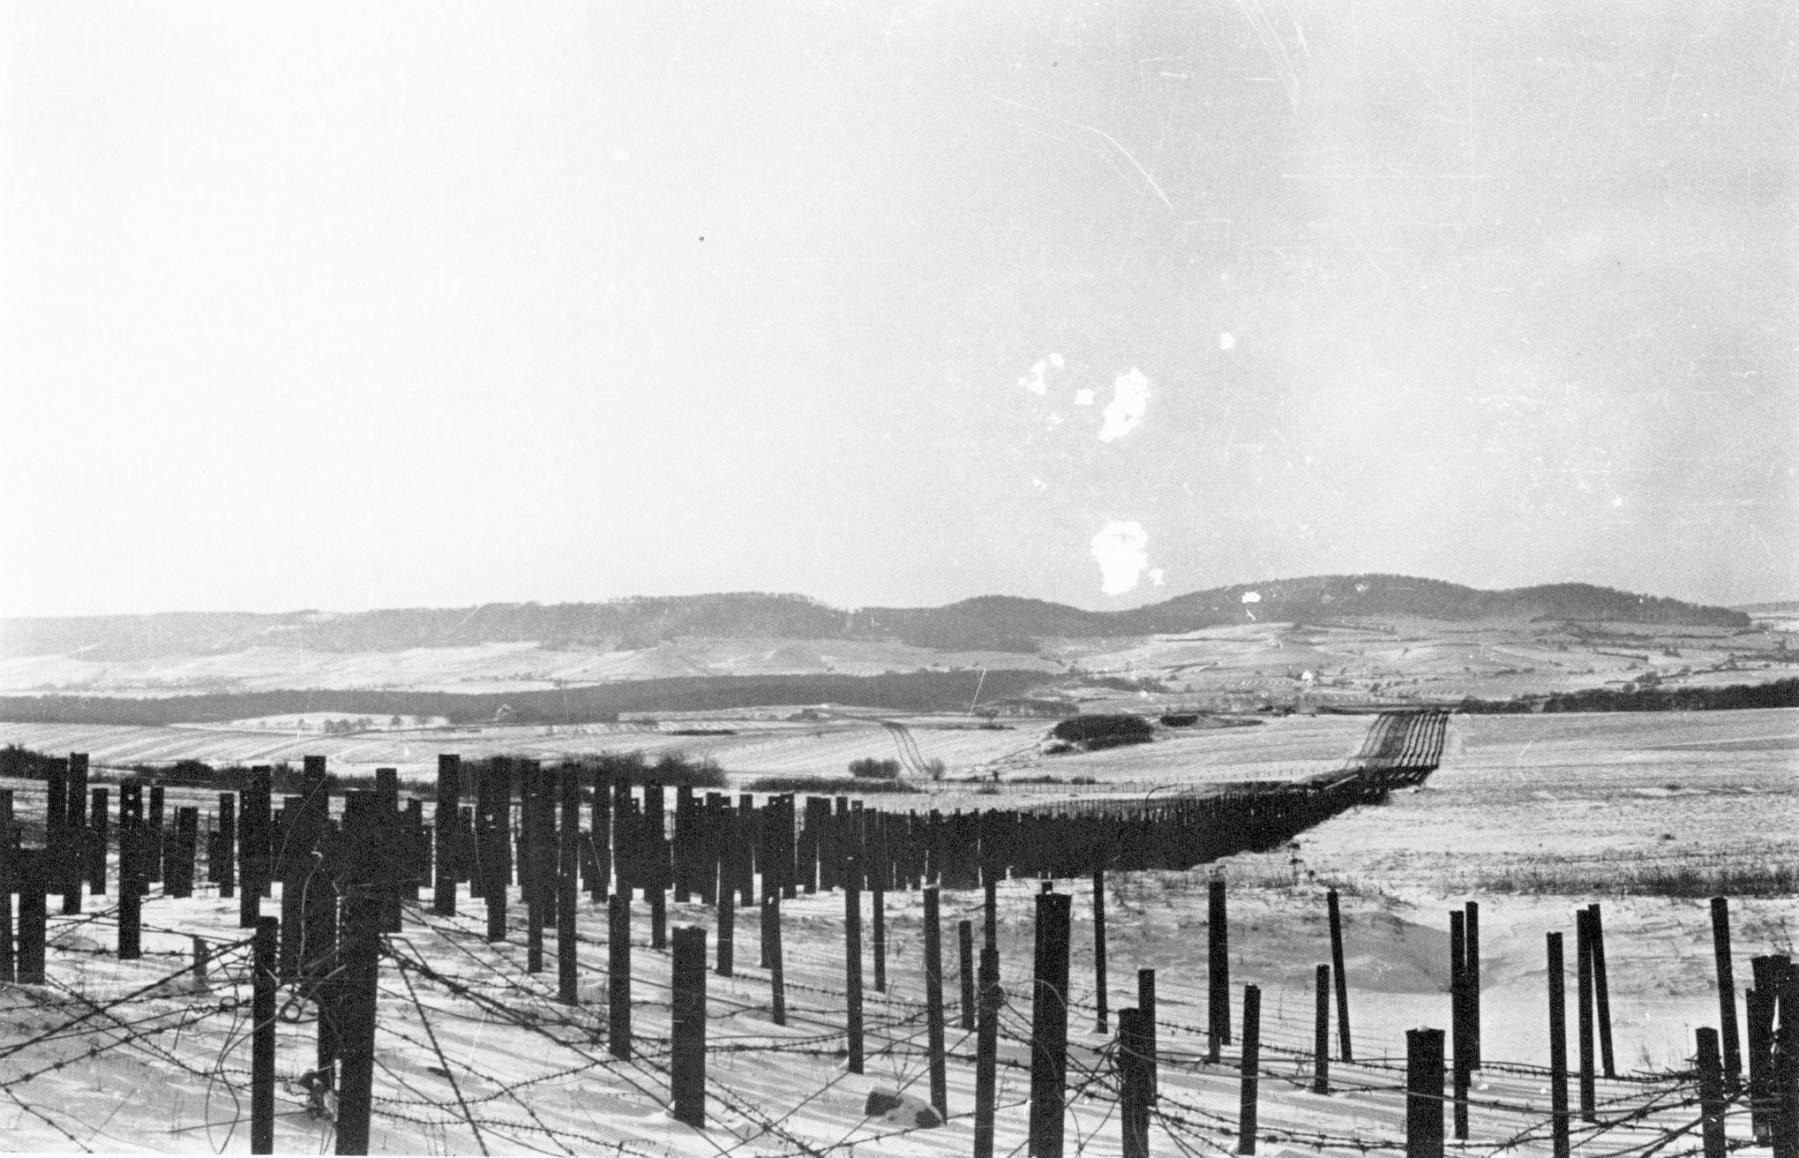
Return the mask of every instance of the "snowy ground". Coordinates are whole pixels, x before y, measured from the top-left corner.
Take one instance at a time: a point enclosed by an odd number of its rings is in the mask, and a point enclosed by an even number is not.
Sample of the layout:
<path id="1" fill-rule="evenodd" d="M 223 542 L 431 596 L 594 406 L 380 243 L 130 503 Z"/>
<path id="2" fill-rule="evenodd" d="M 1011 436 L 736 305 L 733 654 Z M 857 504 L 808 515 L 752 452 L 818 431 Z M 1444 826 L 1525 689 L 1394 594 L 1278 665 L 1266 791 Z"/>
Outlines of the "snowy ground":
<path id="1" fill-rule="evenodd" d="M 1445 766 L 1421 789 L 1331 820 L 1289 848 L 1184 873 L 1115 874 L 1108 878 L 1109 1007 L 1134 1005 L 1137 968 L 1157 969 L 1162 1096 L 1151 1127 L 1151 1153 L 1224 1153 L 1236 1150 L 1237 1045 L 1206 1063 L 1206 878 L 1219 871 L 1229 883 L 1233 1022 L 1247 982 L 1262 987 L 1261 1154 L 1391 1152 L 1403 1139 L 1404 1030 L 1448 1024 L 1448 911 L 1471 899 L 1481 903 L 1485 1067 L 1473 1096 L 1471 1151 L 1547 1153 L 1545 932 L 1565 933 L 1573 1019 L 1573 906 L 1603 903 L 1619 1080 L 1599 1083 L 1602 1127 L 1574 1125 L 1577 1153 L 1614 1154 L 1694 1122 L 1690 1084 L 1668 1075 L 1689 1065 L 1693 1028 L 1718 1023 L 1705 900 L 1616 894 L 1634 866 L 1653 856 L 1739 866 L 1784 857 L 1799 814 L 1799 712 L 1455 719 Z M 888 896 L 888 991 L 867 993 L 867 1073 L 846 1073 L 841 895 L 804 896 L 784 906 L 790 1024 L 773 1026 L 753 915 L 739 917 L 736 977 L 710 977 L 707 1130 L 677 1124 L 668 1116 L 668 955 L 648 949 L 647 907 L 637 905 L 633 986 L 640 1058 L 620 1063 L 606 1053 L 604 909 L 581 903 L 581 1004 L 556 1004 L 552 929 L 549 973 L 526 973 L 522 927 L 506 944 L 486 944 L 476 907 L 451 920 L 412 913 L 383 965 L 373 1149 L 375 1153 L 968 1154 L 972 1148 L 973 1038 L 959 1029 L 954 921 L 977 917 L 978 893 L 945 895 L 950 1124 L 902 1133 L 862 1115 L 873 1086 L 926 1090 L 919 896 Z M 216 1152 L 248 1150 L 248 986 L 236 903 L 206 892 L 190 900 L 149 899 L 144 961 L 116 962 L 111 911 L 96 897 L 84 917 L 52 917 L 48 986 L 0 988 L 0 1145 L 9 1150 Z M 1106 1035 L 1097 1032 L 1088 884 L 1058 882 L 1076 897 L 1067 1153 L 1116 1154 L 1120 1147 Z M 1023 1152 L 1028 1078 L 1033 882 L 1013 882 L 1001 890 L 1000 946 L 1005 987 L 997 1154 Z M 1314 965 L 1329 960 L 1323 890 L 1334 884 L 1343 896 L 1355 1063 L 1333 1065 L 1333 1094 L 1310 1094 Z M 313 1010 L 295 1003 L 279 1027 L 278 1151 L 330 1149 L 330 1123 L 308 1117 L 295 1079 L 313 1061 Z M 1783 898 L 1733 900 L 1738 986 L 1753 955 L 1792 951 L 1799 901 Z M 216 945 L 207 981 L 185 974 L 195 934 Z M 1511 890 L 1549 879 L 1549 867 L 1584 884 L 1577 892 L 1544 895 Z M 714 923 L 699 905 L 670 905 L 670 925 Z M 865 978 L 873 985 L 868 929 L 864 928 Z M 1691 1134 L 1661 1152 L 1695 1151 Z"/>

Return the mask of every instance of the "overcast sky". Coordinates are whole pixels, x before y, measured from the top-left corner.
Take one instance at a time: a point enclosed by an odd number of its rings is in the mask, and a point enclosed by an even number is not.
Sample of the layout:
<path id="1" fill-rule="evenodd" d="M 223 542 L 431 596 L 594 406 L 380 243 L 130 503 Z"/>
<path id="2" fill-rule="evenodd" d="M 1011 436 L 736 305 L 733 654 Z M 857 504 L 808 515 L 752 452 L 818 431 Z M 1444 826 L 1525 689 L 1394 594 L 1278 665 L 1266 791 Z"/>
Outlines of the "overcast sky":
<path id="1" fill-rule="evenodd" d="M 1118 608 L 1218 584 L 1329 572 L 1398 571 L 1491 587 L 1573 579 L 1723 604 L 1799 596 L 1799 375 L 1795 375 L 1799 15 L 1792 2 L 1345 3 L 1297 0 L 963 3 L 96 4 L 55 1 L 1 6 L 0 614 L 411 606 L 748 590 L 798 591 L 841 605 L 920 605 L 997 592 Z"/>

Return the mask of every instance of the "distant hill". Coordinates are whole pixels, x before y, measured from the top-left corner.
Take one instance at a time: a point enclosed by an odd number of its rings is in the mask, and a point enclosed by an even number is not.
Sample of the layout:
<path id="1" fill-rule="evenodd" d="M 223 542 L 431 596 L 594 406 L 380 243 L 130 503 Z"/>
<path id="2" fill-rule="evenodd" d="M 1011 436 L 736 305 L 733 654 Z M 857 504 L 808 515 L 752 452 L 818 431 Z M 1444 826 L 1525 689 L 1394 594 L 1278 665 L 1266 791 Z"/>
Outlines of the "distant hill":
<path id="1" fill-rule="evenodd" d="M 1410 616 L 1461 622 L 1502 619 L 1594 621 L 1748 628 L 1752 619 L 1744 612 L 1581 584 L 1557 584 L 1488 592 L 1442 581 L 1371 573 L 1276 580 L 1196 592 L 1128 611 L 1094 612 L 1046 601 L 987 595 L 935 608 L 834 608 L 804 596 L 758 593 L 643 598 L 577 604 L 496 604 L 454 609 L 394 609 L 340 614 L 303 611 L 277 614 L 171 613 L 136 616 L 0 619 L 0 658 L 61 655 L 99 662 L 119 662 L 175 655 L 227 654 L 256 647 L 283 646 L 330 652 L 371 652 L 437 646 L 533 641 L 545 646 L 630 651 L 680 637 L 891 640 L 932 648 L 1033 652 L 1041 639 L 1110 638 L 1176 633 L 1251 621 L 1316 623 L 1345 618 Z"/>

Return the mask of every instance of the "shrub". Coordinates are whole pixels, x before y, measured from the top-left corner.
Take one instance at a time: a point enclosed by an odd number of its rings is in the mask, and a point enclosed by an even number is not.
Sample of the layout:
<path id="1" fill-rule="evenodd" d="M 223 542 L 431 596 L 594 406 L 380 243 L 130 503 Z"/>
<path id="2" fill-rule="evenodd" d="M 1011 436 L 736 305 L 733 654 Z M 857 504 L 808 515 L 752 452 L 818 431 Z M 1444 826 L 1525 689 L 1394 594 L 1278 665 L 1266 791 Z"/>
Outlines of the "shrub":
<path id="1" fill-rule="evenodd" d="M 852 777 L 859 780 L 898 780 L 902 766 L 897 759 L 879 759 L 870 757 L 851 761 L 848 768 Z"/>
<path id="2" fill-rule="evenodd" d="M 1051 735 L 1056 739 L 1085 745 L 1090 748 L 1109 746 L 1124 743 L 1146 742 L 1152 738 L 1153 727 L 1145 718 L 1131 714 L 1093 714 L 1076 716 L 1059 722 L 1051 729 Z"/>

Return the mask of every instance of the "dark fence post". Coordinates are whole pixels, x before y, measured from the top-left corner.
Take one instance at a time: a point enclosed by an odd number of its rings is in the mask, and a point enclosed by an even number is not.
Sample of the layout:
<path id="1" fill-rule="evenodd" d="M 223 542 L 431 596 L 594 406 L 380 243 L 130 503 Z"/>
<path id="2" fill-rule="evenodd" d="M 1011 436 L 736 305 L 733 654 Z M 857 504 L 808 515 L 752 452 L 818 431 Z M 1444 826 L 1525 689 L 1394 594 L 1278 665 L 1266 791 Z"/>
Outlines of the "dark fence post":
<path id="1" fill-rule="evenodd" d="M 274 1100 L 277 1014 L 276 1009 L 278 920 L 272 917 L 258 918 L 253 939 L 251 1126 L 251 1153 L 273 1154 Z M 254 889 L 246 887 L 246 892 L 254 895 Z"/>
<path id="2" fill-rule="evenodd" d="M 1207 1061 L 1215 1063 L 1220 1060 L 1222 1045 L 1231 1043 L 1229 998 L 1228 934 L 1227 927 L 1225 881 L 1213 879 L 1209 884 L 1208 949 L 1208 1032 Z"/>
<path id="3" fill-rule="evenodd" d="M 1466 941 L 1464 958 L 1465 1008 L 1466 1030 L 1468 1049 L 1468 1070 L 1481 1069 L 1481 1011 L 1479 902 L 1469 901 L 1464 904 Z"/>
<path id="4" fill-rule="evenodd" d="M 609 1048 L 612 1057 L 629 1060 L 632 1055 L 631 1034 L 631 977 L 630 916 L 628 893 L 614 893 L 609 897 L 608 908 L 609 921 L 608 970 Z"/>
<path id="5" fill-rule="evenodd" d="M 1107 979 L 1105 887 L 1105 876 L 1103 867 L 1095 866 L 1092 876 L 1092 914 L 1094 930 L 1094 946 L 1093 951 L 1096 1003 L 1096 1016 L 1095 1033 L 1104 1035 L 1109 1032 L 1109 1021 L 1107 997 Z"/>
<path id="6" fill-rule="evenodd" d="M 1571 1142 L 1568 1099 L 1563 937 L 1559 932 L 1546 933 L 1547 949 L 1547 981 L 1550 1045 L 1552 1142 L 1554 1158 L 1569 1158 Z"/>
<path id="7" fill-rule="evenodd" d="M 378 1012 L 378 963 L 390 882 L 382 862 L 392 846 L 383 839 L 389 832 L 390 801 L 378 793 L 348 793 L 343 823 L 342 890 L 343 900 L 342 933 L 338 948 L 338 973 L 334 986 L 339 1081 L 335 1152 L 344 1155 L 368 1154 Z"/>
<path id="8" fill-rule="evenodd" d="M 246 789 L 240 794 L 238 863 L 240 878 L 240 928 L 259 928 L 260 900 L 268 891 L 270 871 L 268 861 L 270 842 L 270 769 L 265 766 L 252 767 Z M 120 835 L 121 849 L 126 841 L 126 820 L 128 793 L 134 788 L 138 796 L 137 817 L 141 824 L 141 786 L 123 784 L 120 790 L 121 802 Z"/>
<path id="9" fill-rule="evenodd" d="M 1420 1028 L 1407 1031 L 1407 1085 L 1406 1150 L 1407 1158 L 1442 1158 L 1444 1150 L 1443 1106 L 1444 1034 L 1440 1029 Z"/>
<path id="10" fill-rule="evenodd" d="M 1777 984 L 1778 1006 L 1778 1024 L 1773 1045 L 1772 1075 L 1775 1092 L 1771 1117 L 1773 1158 L 1799 1158 L 1799 970 L 1789 961 L 1778 971 Z"/>
<path id="11" fill-rule="evenodd" d="M 1469 1039 L 1467 991 L 1468 987 L 1468 948 L 1465 911 L 1452 911 L 1450 915 L 1450 968 L 1451 1028 L 1450 1032 L 1452 1125 L 1453 1136 L 1458 1140 L 1466 1140 L 1468 1135 Z"/>
<path id="12" fill-rule="evenodd" d="M 782 895 L 780 891 L 770 891 L 762 900 L 762 926 L 763 946 L 767 967 L 770 973 L 772 1016 L 775 1026 L 786 1026 L 783 953 L 781 933 L 780 903 Z"/>
<path id="13" fill-rule="evenodd" d="M 62 892 L 62 912 L 66 915 L 82 913 L 82 887 L 87 868 L 85 863 L 90 835 L 85 825 L 85 810 L 88 803 L 88 778 L 89 756 L 84 753 L 71 753 L 68 759 L 68 776 L 66 786 L 66 812 L 63 847 L 53 853 L 58 863 L 57 878 L 54 883 L 56 890 Z"/>
<path id="14" fill-rule="evenodd" d="M 117 950 L 120 961 L 141 959 L 141 914 L 142 898 L 147 887 L 143 880 L 142 866 L 144 831 L 140 820 L 133 817 L 128 824 L 122 816 L 119 831 L 119 908 Z M 137 785 L 121 786 L 121 806 L 126 808 Z"/>
<path id="15" fill-rule="evenodd" d="M 460 758 L 457 754 L 439 753 L 434 819 L 435 861 L 433 903 L 433 913 L 442 916 L 456 915 L 459 852 L 458 827 L 461 787 Z"/>
<path id="16" fill-rule="evenodd" d="M 1314 1044 L 1314 1070 L 1312 1093 L 1325 1094 L 1330 1093 L 1329 1076 L 1329 1048 L 1331 981 L 1331 969 L 1329 965 L 1320 964 L 1316 968 Z"/>
<path id="17" fill-rule="evenodd" d="M 209 866 L 218 885 L 220 899 L 231 899 L 236 895 L 237 875 L 235 865 L 236 819 L 237 795 L 228 791 L 217 794 L 218 804 L 218 826 L 215 845 L 219 858 Z M 104 818 L 95 824 L 100 834 L 100 857 L 97 864 L 96 892 L 105 892 L 104 841 Z M 103 798 L 96 802 L 103 809 Z M 96 789 L 96 793 L 103 793 L 104 789 Z"/>
<path id="18" fill-rule="evenodd" d="M 557 857 L 555 878 L 558 963 L 558 998 L 561 1004 L 573 1005 L 578 1002 L 577 952 L 578 944 L 577 910 L 579 893 L 580 811 L 578 770 L 571 765 L 559 770 L 561 794 L 561 824 L 556 846 Z"/>
<path id="19" fill-rule="evenodd" d="M 1725 1158 L 1727 1151 L 1724 1122 L 1727 1106 L 1721 1061 L 1719 1055 L 1719 1032 L 1707 1027 L 1696 1029 L 1698 1082 L 1702 1116 L 1702 1136 L 1705 1158 Z"/>
<path id="20" fill-rule="evenodd" d="M 51 849 L 13 850 L 14 878 L 19 894 L 16 963 L 17 981 L 22 984 L 43 985 L 46 981 L 47 898 L 52 872 Z"/>
<path id="21" fill-rule="evenodd" d="M 1589 905 L 1590 921 L 1589 936 L 1601 1064 L 1604 1076 L 1609 1079 L 1616 1078 L 1609 999 L 1609 989 L 1604 948 L 1604 940 L 1601 905 L 1595 902 Z"/>
<path id="22" fill-rule="evenodd" d="M 1140 1047 L 1145 1055 L 1149 1087 L 1149 1097 L 1152 1102 L 1156 1100 L 1158 1081 L 1158 1031 L 1156 1019 L 1157 1002 L 1156 989 L 1156 971 L 1150 968 L 1141 968 L 1138 972 L 1138 1008 L 1143 1018 L 1142 1029 L 1144 1034 Z"/>
<path id="23" fill-rule="evenodd" d="M 860 890 L 853 882 L 853 877 L 844 883 L 845 939 L 846 1015 L 848 1071 L 858 1075 L 864 1072 L 863 993 Z"/>
<path id="24" fill-rule="evenodd" d="M 717 971 L 720 976 L 731 977 L 734 972 L 735 894 L 722 880 L 719 887 L 716 911 L 718 936 L 717 955 Z"/>
<path id="25" fill-rule="evenodd" d="M 1245 985 L 1242 1018 L 1242 1052 L 1240 1062 L 1240 1113 L 1237 1154 L 1254 1155 L 1257 1147 L 1259 1075 L 1259 1019 L 1260 989 L 1254 985 Z"/>
<path id="26" fill-rule="evenodd" d="M 1743 1071 L 1734 983 L 1729 911 L 1727 898 L 1718 895 L 1710 900 L 1715 963 L 1720 1009 L 1719 1031 L 1724 1075 L 1728 1088 L 1735 1089 L 1740 1085 Z"/>
<path id="27" fill-rule="evenodd" d="M 1579 1077 L 1578 1088 L 1580 1117 L 1585 1122 L 1597 1121 L 1594 1043 L 1592 930 L 1590 910 L 1581 909 L 1576 911 L 1577 957 L 1577 1022 Z"/>
<path id="28" fill-rule="evenodd" d="M 1029 1153 L 1033 1158 L 1058 1158 L 1062 1155 L 1067 1055 L 1067 1005 L 1071 919 L 1071 899 L 1067 894 L 1042 893 L 1036 899 L 1035 970 L 1033 993 L 1032 1047 Z"/>
<path id="29" fill-rule="evenodd" d="M 1117 1069 L 1120 1088 L 1120 1111 L 1123 1158 L 1149 1158 L 1148 1133 L 1153 1082 L 1146 1023 L 1150 1018 L 1139 1008 L 1122 1008 L 1118 1013 Z"/>
<path id="30" fill-rule="evenodd" d="M 999 971 L 997 949 L 990 944 L 982 949 L 980 965 L 975 1089 L 974 1158 L 993 1158 L 996 1103 L 997 1031 L 999 1003 Z"/>
<path id="31" fill-rule="evenodd" d="M 884 889 L 878 877 L 870 884 L 872 929 L 873 987 L 877 992 L 886 992 L 886 946 Z M 884 867 L 877 865 L 876 872 Z"/>
<path id="32" fill-rule="evenodd" d="M 1333 889 L 1326 894 L 1330 933 L 1332 965 L 1336 998 L 1340 1059 L 1346 1062 L 1353 1061 L 1344 946 L 1338 892 Z"/>
<path id="33" fill-rule="evenodd" d="M 960 996 L 961 1000 L 960 1027 L 967 1032 L 976 1029 L 976 1016 L 973 935 L 972 921 L 965 919 L 958 923 L 958 949 Z"/>
<path id="34" fill-rule="evenodd" d="M 91 896 L 105 895 L 108 889 L 107 878 L 108 874 L 107 859 L 109 824 L 108 820 L 109 790 L 103 787 L 91 788 L 87 877 Z M 232 896 L 227 876 L 221 878 L 221 897 L 228 898 Z M 231 863 L 231 850 L 227 845 L 223 867 L 228 874 Z M 229 799 L 235 802 L 235 795 L 221 792 L 220 801 Z M 221 807 L 221 824 L 229 824 L 228 815 Z"/>
<path id="35" fill-rule="evenodd" d="M 947 1078 L 946 1073 L 939 887 L 929 884 L 923 889 L 924 909 L 923 922 L 929 1080 L 931 1105 L 947 1120 Z"/>
<path id="36" fill-rule="evenodd" d="M 673 938 L 671 1087 L 674 1118 L 696 1129 L 705 1127 L 706 962 L 706 930 L 698 926 L 676 929 Z"/>

